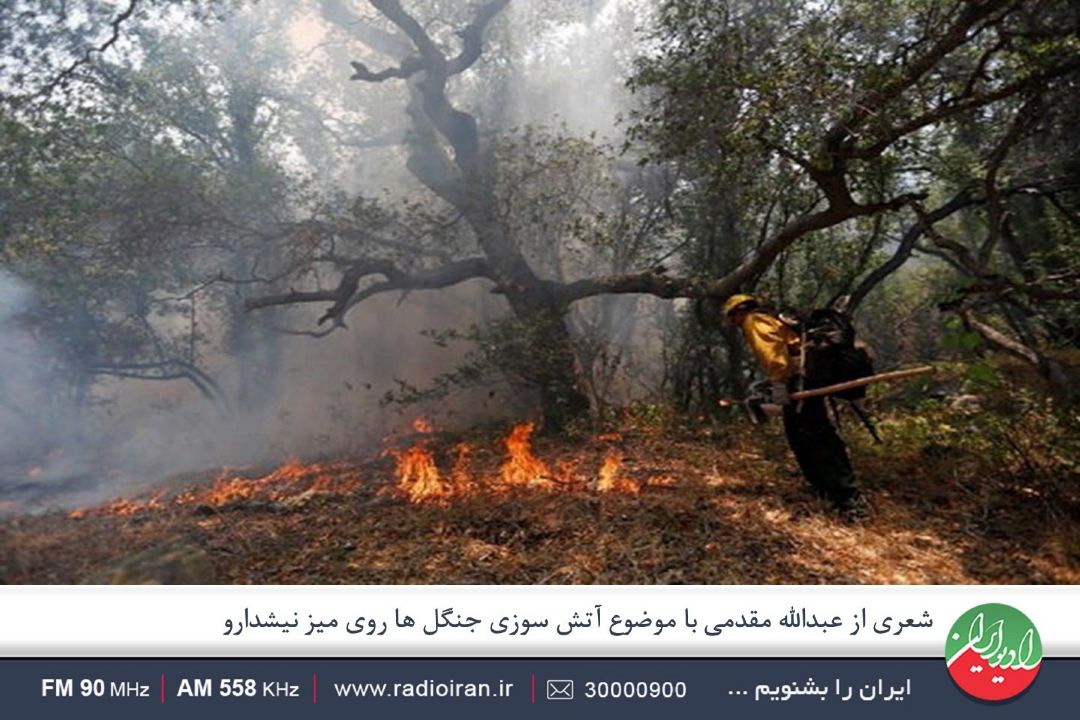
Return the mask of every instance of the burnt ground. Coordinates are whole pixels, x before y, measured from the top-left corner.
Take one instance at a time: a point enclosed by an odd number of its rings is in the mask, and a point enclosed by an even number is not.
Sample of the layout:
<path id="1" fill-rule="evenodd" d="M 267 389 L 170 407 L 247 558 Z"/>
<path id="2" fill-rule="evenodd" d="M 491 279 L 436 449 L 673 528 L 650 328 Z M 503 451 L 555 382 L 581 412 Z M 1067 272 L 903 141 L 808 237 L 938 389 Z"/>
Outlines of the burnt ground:
<path id="1" fill-rule="evenodd" d="M 149 507 L 91 510 L 76 518 L 60 511 L 0 519 L 0 581 L 7 583 L 146 582 L 137 574 L 109 574 L 109 569 L 140 552 L 163 547 L 200 555 L 201 575 L 179 577 L 180 582 L 260 583 L 707 584 L 842 584 L 1080 583 L 1080 524 L 1075 485 L 1041 485 L 1005 468 L 987 476 L 978 458 L 963 450 L 935 444 L 874 446 L 855 440 L 854 461 L 872 510 L 868 517 L 853 522 L 840 519 L 810 494 L 774 425 L 762 434 L 706 428 L 629 429 L 609 439 L 538 438 L 534 450 L 567 484 L 556 490 L 494 487 L 504 450 L 497 436 L 477 437 L 470 470 L 482 487 L 439 504 L 411 504 L 393 489 L 393 461 L 337 462 L 321 472 L 351 478 L 324 494 L 310 492 L 272 501 L 245 499 L 214 504 L 160 501 Z M 588 486 L 606 453 L 621 454 L 620 476 L 641 485 L 640 493 L 599 493 Z M 453 462 L 452 443 L 441 440 L 436 458 L 447 474 Z"/>

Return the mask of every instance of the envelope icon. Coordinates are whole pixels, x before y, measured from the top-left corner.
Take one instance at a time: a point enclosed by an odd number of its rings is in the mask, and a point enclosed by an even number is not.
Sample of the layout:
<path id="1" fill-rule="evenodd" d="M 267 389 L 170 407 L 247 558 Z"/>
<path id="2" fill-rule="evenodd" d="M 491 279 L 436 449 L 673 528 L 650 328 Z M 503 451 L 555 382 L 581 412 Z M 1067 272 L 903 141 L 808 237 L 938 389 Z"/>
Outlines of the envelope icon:
<path id="1" fill-rule="evenodd" d="M 557 680 L 549 679 L 546 683 L 547 700 L 572 700 L 574 697 L 574 684 L 573 680 Z"/>

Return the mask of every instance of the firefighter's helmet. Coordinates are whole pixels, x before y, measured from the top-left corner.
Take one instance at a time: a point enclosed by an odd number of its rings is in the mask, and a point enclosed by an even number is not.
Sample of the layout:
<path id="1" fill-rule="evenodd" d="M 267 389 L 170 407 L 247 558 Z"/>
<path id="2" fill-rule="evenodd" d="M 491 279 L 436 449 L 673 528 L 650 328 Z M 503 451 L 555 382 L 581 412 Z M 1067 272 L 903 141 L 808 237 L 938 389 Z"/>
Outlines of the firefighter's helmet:
<path id="1" fill-rule="evenodd" d="M 751 310 L 760 306 L 760 301 L 755 296 L 748 294 L 735 294 L 728 298 L 724 304 L 723 308 L 725 319 L 729 322 L 733 321 L 733 316 L 737 313 Z"/>

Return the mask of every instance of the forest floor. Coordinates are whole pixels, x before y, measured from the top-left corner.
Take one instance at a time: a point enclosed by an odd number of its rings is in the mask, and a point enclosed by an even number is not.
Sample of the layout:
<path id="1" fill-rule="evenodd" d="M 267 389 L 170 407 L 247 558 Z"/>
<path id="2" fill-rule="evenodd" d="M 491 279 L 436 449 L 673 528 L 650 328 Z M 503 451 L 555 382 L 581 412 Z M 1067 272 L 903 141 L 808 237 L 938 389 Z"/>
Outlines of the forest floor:
<path id="1" fill-rule="evenodd" d="M 703 584 L 928 583 L 1080 583 L 1080 489 L 1069 460 L 1055 454 L 1062 446 L 1042 425 L 1031 431 L 1049 444 L 1026 444 L 1022 416 L 1001 424 L 1018 445 L 1012 449 L 969 411 L 969 426 L 960 426 L 955 415 L 925 411 L 884 417 L 885 445 L 873 445 L 850 420 L 845 426 L 860 484 L 871 506 L 867 518 L 847 522 L 811 495 L 785 446 L 777 421 L 760 431 L 739 423 L 695 426 L 625 417 L 605 433 L 533 438 L 532 458 L 548 467 L 545 487 L 505 486 L 507 447 L 501 430 L 458 436 L 434 434 L 418 443 L 436 464 L 442 496 L 412 502 L 398 484 L 408 453 L 399 449 L 386 456 L 308 464 L 292 461 L 267 476 L 234 472 L 195 489 L 164 485 L 158 492 L 77 512 L 56 512 L 0 518 L 0 583 L 154 582 L 261 583 Z M 160 556 L 160 547 L 199 556 L 197 575 L 145 573 L 125 559 Z M 608 493 L 597 490 L 597 479 L 606 460 Z M 985 445 L 970 444 L 972 433 L 990 433 Z M 418 475 L 406 480 L 415 491 Z"/>

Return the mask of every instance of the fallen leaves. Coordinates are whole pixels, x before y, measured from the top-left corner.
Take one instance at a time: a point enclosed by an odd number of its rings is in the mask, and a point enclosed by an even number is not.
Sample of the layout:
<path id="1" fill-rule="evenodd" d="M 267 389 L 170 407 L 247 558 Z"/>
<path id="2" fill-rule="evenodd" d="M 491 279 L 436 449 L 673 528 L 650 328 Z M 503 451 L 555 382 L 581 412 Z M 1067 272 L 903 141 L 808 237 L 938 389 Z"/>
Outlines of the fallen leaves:
<path id="1" fill-rule="evenodd" d="M 597 492 L 584 479 L 565 490 L 481 487 L 445 505 L 409 503 L 393 494 L 393 459 L 382 470 L 366 466 L 362 474 L 346 460 L 322 465 L 317 473 L 280 473 L 262 487 L 270 504 L 242 500 L 208 512 L 198 503 L 173 503 L 163 499 L 125 514 L 90 512 L 77 520 L 58 513 L 0 521 L 0 580 L 11 583 L 75 583 L 128 556 L 180 537 L 204 550 L 222 583 L 480 583 L 491 584 L 584 583 L 619 584 L 678 583 L 1080 583 L 1071 540 L 1047 530 L 1030 534 L 994 532 L 992 528 L 1043 527 L 1041 498 L 1018 493 L 1001 502 L 978 538 L 965 531 L 989 498 L 905 469 L 876 467 L 875 481 L 868 489 L 876 511 L 865 521 L 845 525 L 812 495 L 803 479 L 788 472 L 788 460 L 776 427 L 766 436 L 732 432 L 721 446 L 705 435 L 622 434 L 617 478 L 633 485 L 639 493 Z M 533 451 L 549 467 L 599 468 L 611 446 L 563 438 L 537 438 Z M 469 465 L 481 477 L 499 477 L 504 449 L 495 436 L 472 452 Z M 454 444 L 448 438 L 440 456 L 452 468 Z"/>

